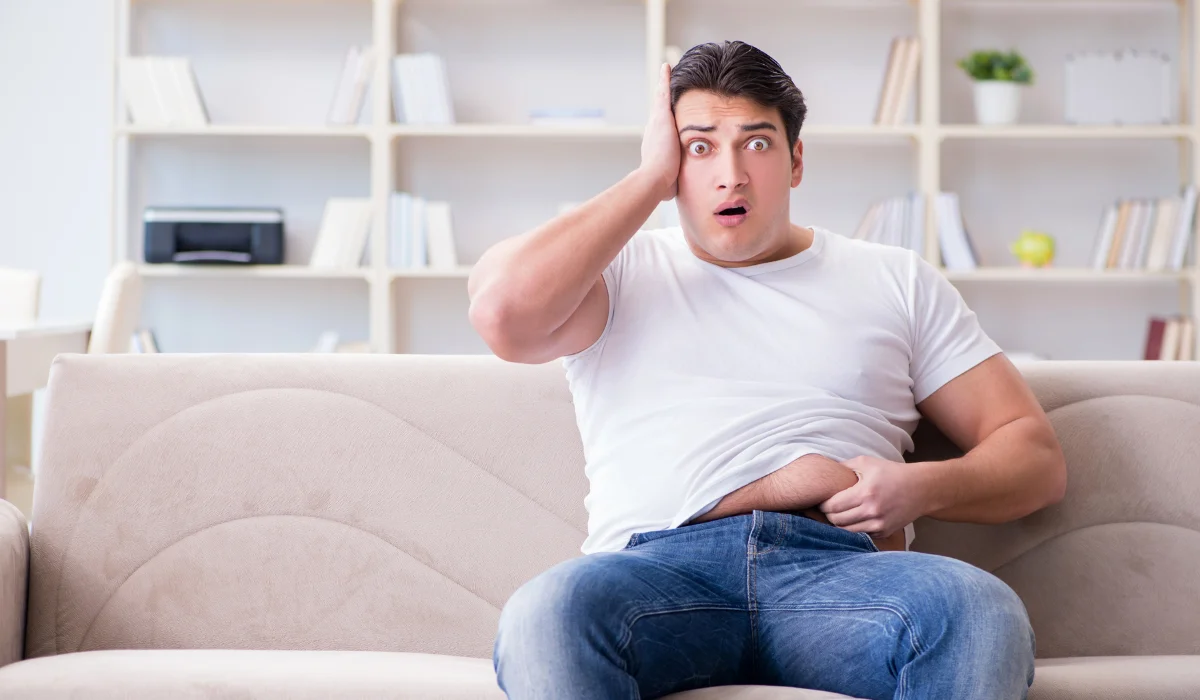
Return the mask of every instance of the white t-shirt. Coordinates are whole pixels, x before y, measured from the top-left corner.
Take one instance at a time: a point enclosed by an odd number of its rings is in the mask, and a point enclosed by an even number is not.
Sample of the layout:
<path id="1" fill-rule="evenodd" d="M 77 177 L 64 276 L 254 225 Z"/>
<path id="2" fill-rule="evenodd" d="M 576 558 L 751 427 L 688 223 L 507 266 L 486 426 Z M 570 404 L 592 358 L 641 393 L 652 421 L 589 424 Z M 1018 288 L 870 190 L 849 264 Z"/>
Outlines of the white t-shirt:
<path id="1" fill-rule="evenodd" d="M 637 232 L 603 273 L 610 300 L 608 321 L 602 335 L 591 347 L 563 359 L 582 439 L 590 488 L 585 504 L 590 518 L 583 553 L 622 550 L 633 533 L 678 527 L 713 507 L 725 495 L 780 468 L 804 454 L 816 453 L 840 461 L 867 454 L 900 463 L 913 446 L 911 435 L 921 416 L 914 406 L 950 380 L 1000 351 L 956 290 L 937 269 L 907 249 L 849 239 L 816 227 L 812 246 L 790 258 L 739 268 L 723 268 L 694 256 L 679 227 Z"/>

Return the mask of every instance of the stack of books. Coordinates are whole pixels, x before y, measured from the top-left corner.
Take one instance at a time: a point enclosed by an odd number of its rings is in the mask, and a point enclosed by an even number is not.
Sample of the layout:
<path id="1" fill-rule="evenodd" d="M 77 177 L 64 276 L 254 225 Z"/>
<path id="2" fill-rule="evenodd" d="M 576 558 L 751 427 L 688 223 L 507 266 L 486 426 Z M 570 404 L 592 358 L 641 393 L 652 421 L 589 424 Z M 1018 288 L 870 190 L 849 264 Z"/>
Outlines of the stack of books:
<path id="1" fill-rule="evenodd" d="M 861 221 L 852 238 L 907 248 L 916 252 L 923 257 L 925 248 L 925 197 L 917 193 L 913 193 L 906 196 L 898 196 L 877 202 L 870 207 Z"/>
<path id="2" fill-rule="evenodd" d="M 1110 269 L 1162 271 L 1183 269 L 1189 246 L 1194 234 L 1197 199 L 1197 186 L 1186 187 L 1180 196 L 1155 199 L 1123 199 L 1109 206 L 1103 214 L 1092 255 L 1092 268 L 1099 270 Z"/>
<path id="3" fill-rule="evenodd" d="M 391 196 L 389 238 L 389 266 L 396 269 L 429 269 L 448 270 L 457 267 L 457 256 L 453 233 L 450 203 L 442 201 L 430 201 L 406 192 L 395 192 Z"/>
<path id="4" fill-rule="evenodd" d="M 317 238 L 309 262 L 310 267 L 331 270 L 356 268 L 361 265 L 368 237 L 372 212 L 370 198 L 330 198 L 326 204 Z"/>
<path id="5" fill-rule="evenodd" d="M 393 107 L 397 123 L 444 125 L 455 124 L 455 118 L 444 59 L 431 53 L 398 54 L 393 61 Z"/>
<path id="6" fill-rule="evenodd" d="M 973 244 L 961 213 L 958 195 L 952 192 L 940 192 L 937 201 L 937 227 L 939 246 L 943 267 L 949 271 L 968 271 L 976 269 L 980 265 L 979 257 Z"/>
<path id="7" fill-rule="evenodd" d="M 375 57 L 374 49 L 369 46 L 359 47 L 355 46 L 348 50 L 327 118 L 328 123 L 334 125 L 354 124 L 359 121 L 374 67 Z"/>
<path id="8" fill-rule="evenodd" d="M 908 123 L 919 70 L 920 56 L 920 40 L 915 37 L 895 37 L 892 42 L 891 47 L 878 102 L 874 124 L 879 125 L 896 125 Z"/>
<path id="9" fill-rule="evenodd" d="M 189 59 L 180 57 L 141 56 L 121 59 L 121 82 L 123 95 L 133 124 L 144 126 L 203 126 L 209 123 L 208 111 L 202 99 Z"/>
<path id="10" fill-rule="evenodd" d="M 1186 361 L 1196 360 L 1195 336 L 1196 330 L 1194 319 L 1187 317 L 1174 317 L 1170 318 L 1152 317 L 1149 323 L 1143 359 L 1148 360 Z"/>

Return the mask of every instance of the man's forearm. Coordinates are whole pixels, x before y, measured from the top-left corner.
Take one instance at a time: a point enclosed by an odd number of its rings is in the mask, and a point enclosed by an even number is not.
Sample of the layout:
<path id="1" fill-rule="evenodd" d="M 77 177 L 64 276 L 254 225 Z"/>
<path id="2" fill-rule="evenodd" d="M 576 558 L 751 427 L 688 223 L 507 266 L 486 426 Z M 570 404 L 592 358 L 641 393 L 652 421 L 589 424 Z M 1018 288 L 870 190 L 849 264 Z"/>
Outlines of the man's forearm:
<path id="1" fill-rule="evenodd" d="M 572 210 L 561 214 L 531 231 L 500 242 L 486 251 L 473 268 L 467 284 L 473 316 L 504 318 L 512 335 L 544 337 L 566 322 L 607 267 L 662 200 L 662 184 L 651 174 L 639 169 L 634 171 L 608 189 Z"/>
<path id="2" fill-rule="evenodd" d="M 908 464 L 922 484 L 927 504 L 926 515 L 940 520 L 994 524 L 1018 519 L 1061 500 L 1066 484 L 1066 475 L 1063 457 L 1057 441 L 1043 424 L 1024 417 L 999 428 L 963 457 L 944 461 Z"/>

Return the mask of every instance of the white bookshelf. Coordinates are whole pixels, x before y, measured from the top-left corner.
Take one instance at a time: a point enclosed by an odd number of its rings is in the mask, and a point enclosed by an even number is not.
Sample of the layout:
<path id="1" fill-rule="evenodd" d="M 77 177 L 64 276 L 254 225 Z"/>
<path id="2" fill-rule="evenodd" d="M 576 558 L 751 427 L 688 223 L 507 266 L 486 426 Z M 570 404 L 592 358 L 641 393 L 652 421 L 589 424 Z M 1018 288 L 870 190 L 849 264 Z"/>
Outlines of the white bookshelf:
<path id="1" fill-rule="evenodd" d="M 465 339 L 465 280 L 482 250 L 555 214 L 553 204 L 596 194 L 635 166 L 655 73 L 667 46 L 741 37 L 777 57 L 805 93 L 811 111 L 800 136 L 806 143 L 806 180 L 793 195 L 794 219 L 850 232 L 872 200 L 905 192 L 961 191 L 971 233 L 990 242 L 995 267 L 946 274 L 971 300 L 1021 289 L 1046 289 L 1047 302 L 1078 296 L 1054 289 L 1146 289 L 1127 313 L 1195 313 L 1200 303 L 1195 267 L 1179 272 L 1083 270 L 1103 205 L 1120 196 L 1163 196 L 1200 179 L 1195 150 L 1200 143 L 1200 96 L 1192 85 L 1200 26 L 1191 1 L 1155 0 L 747 0 L 746 12 L 731 16 L 724 0 L 513 0 L 293 0 L 281 19 L 277 0 L 136 2 L 117 0 L 112 136 L 114 167 L 112 258 L 140 260 L 140 207 L 176 203 L 189 189 L 160 184 L 172 166 L 206 172 L 201 200 L 185 204 L 284 205 L 289 235 L 288 265 L 243 268 L 140 264 L 153 296 L 164 286 L 184 284 L 176 299 L 235 284 L 264 304 L 282 307 L 325 295 L 357 305 L 344 315 L 365 319 L 363 333 L 377 352 L 480 350 Z M 1057 46 L 1115 48 L 1108 33 L 1114 16 L 1128 18 L 1130 42 L 1149 49 L 1169 40 L 1180 83 L 1177 125 L 1082 128 L 1053 122 Z M 189 55 L 215 123 L 197 128 L 144 127 L 128 123 L 119 89 L 119 59 L 138 54 Z M 1010 223 L 989 228 L 987 221 L 1055 207 L 1038 199 L 1037 182 L 1010 207 L 987 199 L 995 177 L 1021 181 L 1043 167 L 1019 159 L 1047 159 L 1047 170 L 1091 173 L 1074 186 L 1059 238 L 1061 268 L 1025 271 L 995 252 L 1015 236 Z M 970 124 L 964 83 L 953 63 L 967 45 L 1021 48 L 1050 88 L 1025 111 L 1030 123 L 998 128 Z M 451 270 L 393 270 L 386 265 L 389 194 L 399 188 L 452 203 L 461 266 Z M 458 124 L 447 126 L 396 125 L 391 118 L 390 57 L 403 51 L 436 51 L 446 58 Z M 304 265 L 325 197 L 369 196 L 374 210 L 367 265 L 347 271 L 311 270 Z M 914 119 L 897 127 L 870 124 L 892 35 L 916 35 L 923 43 Z M 374 44 L 379 57 L 360 124 L 334 127 L 322 123 L 344 52 L 352 44 Z M 544 102 L 577 103 L 591 93 L 610 116 L 606 126 L 535 126 L 522 121 L 525 109 Z M 1096 165 L 1096 151 L 1111 151 L 1146 175 L 1130 183 L 1095 179 L 1097 169 L 1125 170 L 1123 163 Z M 930 262 L 939 264 L 932 210 L 925 229 Z M 232 38 L 264 36 L 264 48 L 232 50 Z M 261 94 L 261 81 L 270 81 L 280 106 Z M 446 323 L 449 346 L 437 345 L 438 323 Z M 1126 329 L 1140 339 L 1145 323 Z M 1130 342 L 1109 355 L 1130 355 Z M 297 284 L 315 286 L 301 294 L 292 293 Z M 405 326 L 426 323 L 432 332 Z"/>

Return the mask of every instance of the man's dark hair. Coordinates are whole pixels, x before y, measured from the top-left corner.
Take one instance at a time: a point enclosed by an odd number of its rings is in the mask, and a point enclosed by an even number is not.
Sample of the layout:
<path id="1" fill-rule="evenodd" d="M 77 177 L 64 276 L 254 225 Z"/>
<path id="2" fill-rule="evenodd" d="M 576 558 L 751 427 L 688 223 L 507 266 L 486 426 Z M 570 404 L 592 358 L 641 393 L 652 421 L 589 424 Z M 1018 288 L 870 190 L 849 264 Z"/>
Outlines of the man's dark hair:
<path id="1" fill-rule="evenodd" d="M 788 142 L 789 152 L 793 150 L 806 114 L 806 107 L 802 93 L 776 60 L 758 48 L 740 41 L 725 41 L 721 43 L 699 44 L 689 49 L 672 69 L 670 83 L 672 109 L 687 90 L 703 90 L 725 97 L 746 97 L 763 106 L 779 110 Z"/>

